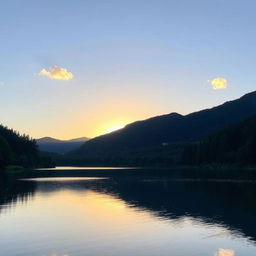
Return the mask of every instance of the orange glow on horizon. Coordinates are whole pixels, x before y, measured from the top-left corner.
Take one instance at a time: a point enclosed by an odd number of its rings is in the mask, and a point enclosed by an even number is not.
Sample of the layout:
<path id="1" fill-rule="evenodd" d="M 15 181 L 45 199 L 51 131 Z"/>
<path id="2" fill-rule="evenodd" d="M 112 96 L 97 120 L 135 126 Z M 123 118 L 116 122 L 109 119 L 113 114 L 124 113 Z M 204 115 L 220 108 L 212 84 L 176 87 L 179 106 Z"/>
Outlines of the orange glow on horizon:
<path id="1" fill-rule="evenodd" d="M 110 133 L 121 129 L 125 127 L 125 125 L 121 124 L 118 124 L 114 125 L 109 128 L 104 132 L 106 133 Z"/>
<path id="2" fill-rule="evenodd" d="M 35 138 L 48 137 L 52 137 L 58 139 L 65 140 L 82 137 L 86 137 L 91 139 L 120 129 L 129 124 L 139 120 L 142 120 L 161 114 L 165 111 L 155 106 L 151 105 L 144 101 L 139 100 L 125 101 L 118 99 L 113 100 L 105 99 L 97 102 L 93 102 L 92 106 L 80 105 L 74 110 L 66 112 L 62 112 L 61 115 L 55 115 L 55 113 L 51 116 L 47 116 L 49 125 L 45 126 L 43 121 L 38 122 L 34 122 L 30 129 L 24 129 L 18 128 L 16 129 L 30 135 Z M 23 127 L 27 127 L 26 122 Z M 15 125 L 9 125 L 13 127 Z"/>

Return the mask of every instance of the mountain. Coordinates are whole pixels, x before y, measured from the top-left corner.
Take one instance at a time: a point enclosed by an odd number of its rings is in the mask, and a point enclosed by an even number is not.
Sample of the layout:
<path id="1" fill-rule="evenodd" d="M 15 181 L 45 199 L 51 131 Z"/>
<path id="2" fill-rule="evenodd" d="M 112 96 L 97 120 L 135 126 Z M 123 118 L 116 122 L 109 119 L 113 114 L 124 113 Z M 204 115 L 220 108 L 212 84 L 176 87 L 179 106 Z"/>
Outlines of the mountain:
<path id="1" fill-rule="evenodd" d="M 53 143 L 61 143 L 62 141 L 63 140 L 59 140 L 51 137 L 45 137 L 37 139 L 36 140 L 38 144 Z"/>
<path id="2" fill-rule="evenodd" d="M 154 147 L 160 147 L 172 143 L 196 141 L 208 136 L 224 127 L 247 118 L 256 114 L 256 91 L 243 96 L 236 100 L 230 101 L 216 107 L 192 113 L 184 116 L 176 113 L 169 114 L 155 117 L 145 120 L 132 123 L 126 126 L 122 129 L 111 133 L 94 138 L 84 144 L 79 148 L 67 154 L 68 156 L 77 158 L 90 157 L 98 157 L 112 154 L 115 152 L 125 152 Z"/>
<path id="3" fill-rule="evenodd" d="M 256 144 L 256 115 L 234 124 L 228 126 L 224 128 L 218 132 L 210 136 L 203 140 L 199 143 L 192 143 L 186 146 L 183 155 L 183 163 L 191 165 L 221 164 L 241 166 L 256 166 L 256 150 L 255 152 Z"/>
<path id="4" fill-rule="evenodd" d="M 36 140 L 38 146 L 40 151 L 44 151 L 49 152 L 58 153 L 62 154 L 75 149 L 82 145 L 84 142 L 88 141 L 88 138 L 85 137 L 77 138 L 69 140 L 59 140 L 54 138 L 48 137 L 44 137 Z"/>
<path id="5" fill-rule="evenodd" d="M 85 137 L 81 137 L 77 138 L 68 140 L 70 142 L 85 142 L 89 140 L 89 138 Z"/>

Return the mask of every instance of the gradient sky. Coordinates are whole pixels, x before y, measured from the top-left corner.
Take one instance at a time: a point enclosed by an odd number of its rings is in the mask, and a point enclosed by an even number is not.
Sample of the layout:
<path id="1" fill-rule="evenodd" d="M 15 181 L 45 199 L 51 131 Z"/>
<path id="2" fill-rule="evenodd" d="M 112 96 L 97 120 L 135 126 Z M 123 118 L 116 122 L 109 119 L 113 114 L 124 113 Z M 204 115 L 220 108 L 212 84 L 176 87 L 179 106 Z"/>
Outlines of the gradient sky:
<path id="1" fill-rule="evenodd" d="M 173 112 L 184 114 L 217 105 L 225 101 L 237 98 L 248 92 L 255 90 L 256 80 L 255 74 L 256 60 L 256 2 L 243 0 L 173 0 L 165 1 L 135 0 L 117 0 L 113 1 L 93 0 L 50 0 L 41 1 L 33 0 L 1 1 L 0 10 L 0 122 L 21 132 L 36 137 L 50 136 L 63 139 L 85 136 L 92 137 L 106 132 L 112 127 L 157 115 Z M 38 73 L 44 68 L 46 73 L 53 66 L 67 69 L 74 76 L 70 81 L 56 80 Z M 228 89 L 213 90 L 210 81 L 218 76 L 228 80 Z"/>

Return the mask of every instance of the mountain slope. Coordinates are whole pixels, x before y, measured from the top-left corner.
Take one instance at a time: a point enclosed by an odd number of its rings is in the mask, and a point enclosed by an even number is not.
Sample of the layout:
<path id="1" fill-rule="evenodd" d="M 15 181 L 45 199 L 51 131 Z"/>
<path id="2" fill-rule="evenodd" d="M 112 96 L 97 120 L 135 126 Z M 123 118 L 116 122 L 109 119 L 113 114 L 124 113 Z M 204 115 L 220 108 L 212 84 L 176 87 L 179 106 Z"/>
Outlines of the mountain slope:
<path id="1" fill-rule="evenodd" d="M 54 138 L 48 137 L 44 137 L 36 140 L 40 151 L 44 151 L 49 152 L 58 153 L 62 154 L 75 149 L 79 147 L 85 142 L 89 139 L 85 137 L 77 138 L 69 140 L 59 140 Z"/>
<path id="2" fill-rule="evenodd" d="M 256 115 L 247 119 L 226 127 L 218 132 L 208 137 L 199 143 L 194 143 L 190 145 L 187 145 L 183 154 L 183 161 L 187 164 L 197 165 L 214 164 L 222 164 L 248 166 L 256 165 Z"/>
<path id="3" fill-rule="evenodd" d="M 216 107 L 196 112 L 183 116 L 176 113 L 155 117 L 142 121 L 135 122 L 128 125 L 124 128 L 115 132 L 97 137 L 83 144 L 80 148 L 68 154 L 71 156 L 77 157 L 98 156 L 107 153 L 134 150 L 150 147 L 155 147 L 160 146 L 164 143 L 183 142 L 199 140 L 226 126 L 239 121 L 256 114 L 256 91 L 243 96 L 236 100 L 228 102 Z"/>

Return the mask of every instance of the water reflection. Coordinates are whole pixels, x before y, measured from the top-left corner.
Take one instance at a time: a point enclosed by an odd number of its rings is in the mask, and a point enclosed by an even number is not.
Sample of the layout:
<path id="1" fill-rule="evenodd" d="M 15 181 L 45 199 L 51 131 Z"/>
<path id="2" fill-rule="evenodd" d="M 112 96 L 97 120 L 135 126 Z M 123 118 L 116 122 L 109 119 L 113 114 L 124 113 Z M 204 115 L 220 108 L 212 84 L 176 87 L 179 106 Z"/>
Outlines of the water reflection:
<path id="1" fill-rule="evenodd" d="M 43 177 L 41 178 L 24 178 L 19 180 L 23 181 L 27 181 L 44 182 L 64 182 L 81 181 L 89 181 L 104 180 L 109 178 L 103 177 Z"/>
<path id="2" fill-rule="evenodd" d="M 24 204 L 28 201 L 33 197 L 35 191 L 36 185 L 35 183 L 31 182 L 23 183 L 25 182 L 20 182 L 12 177 L 8 176 L 0 176 L 0 214 L 13 207 L 17 204 Z"/>
<path id="3" fill-rule="evenodd" d="M 65 170 L 123 170 L 140 169 L 137 167 L 82 167 L 66 166 L 58 166 L 54 168 L 39 168 L 36 170 L 52 170 L 50 171 L 55 170 L 62 170 L 60 171 Z"/>
<path id="4" fill-rule="evenodd" d="M 220 248 L 216 253 L 215 256 L 235 256 L 235 251 L 231 249 L 224 249 Z"/>
<path id="5" fill-rule="evenodd" d="M 6 255 L 33 255 L 28 253 L 34 251 L 27 244 L 36 245 L 36 255 L 59 255 L 79 256 L 86 255 L 161 255 L 182 255 L 200 255 L 229 256 L 242 255 L 252 256 L 256 253 L 254 242 L 256 238 L 254 227 L 256 212 L 255 200 L 256 190 L 254 183 L 232 182 L 199 182 L 192 179 L 179 180 L 160 175 L 146 176 L 135 175 L 130 173 L 129 175 L 110 175 L 106 177 L 51 177 L 31 178 L 20 180 L 2 179 L 0 189 L 0 227 L 7 234 L 7 238 L 0 234 L 0 245 Z M 19 254 L 13 252 L 11 242 L 14 238 L 20 249 Z M 30 235 L 28 241 L 20 232 Z"/>
<path id="6" fill-rule="evenodd" d="M 65 254 L 61 255 L 55 254 L 57 253 L 53 253 L 50 255 L 48 256 L 70 256 L 72 255 Z"/>

